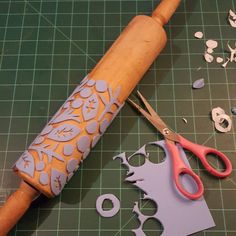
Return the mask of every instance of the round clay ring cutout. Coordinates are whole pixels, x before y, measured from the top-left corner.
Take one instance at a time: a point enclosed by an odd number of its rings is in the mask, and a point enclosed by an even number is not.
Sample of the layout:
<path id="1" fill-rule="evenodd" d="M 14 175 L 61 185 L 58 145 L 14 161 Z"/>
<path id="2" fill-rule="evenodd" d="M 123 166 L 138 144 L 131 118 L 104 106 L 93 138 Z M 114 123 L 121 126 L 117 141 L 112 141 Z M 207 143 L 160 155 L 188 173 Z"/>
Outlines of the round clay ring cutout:
<path id="1" fill-rule="evenodd" d="M 120 202 L 118 198 L 115 195 L 111 194 L 105 194 L 100 196 L 99 196 L 96 201 L 96 207 L 97 211 L 101 216 L 106 217 L 111 217 L 115 216 L 118 212 L 120 208 Z M 112 202 L 113 206 L 113 208 L 109 210 L 104 210 L 102 206 L 105 200 L 110 200 Z"/>

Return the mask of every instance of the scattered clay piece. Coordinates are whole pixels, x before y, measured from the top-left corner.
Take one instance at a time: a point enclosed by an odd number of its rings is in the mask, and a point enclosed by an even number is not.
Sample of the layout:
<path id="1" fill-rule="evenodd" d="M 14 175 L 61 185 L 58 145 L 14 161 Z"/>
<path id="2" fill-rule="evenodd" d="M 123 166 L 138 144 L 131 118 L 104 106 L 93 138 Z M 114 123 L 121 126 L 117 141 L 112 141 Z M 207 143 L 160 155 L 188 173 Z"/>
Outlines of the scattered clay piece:
<path id="1" fill-rule="evenodd" d="M 183 122 L 187 124 L 188 122 L 186 118 L 182 118 L 182 120 L 185 121 Z"/>
<path id="2" fill-rule="evenodd" d="M 211 112 L 213 121 L 214 121 L 215 127 L 218 131 L 223 133 L 228 132 L 231 130 L 232 126 L 232 120 L 230 118 L 225 112 L 222 108 L 218 107 L 211 110 L 213 111 Z"/>
<path id="3" fill-rule="evenodd" d="M 236 20 L 236 15 L 230 8 L 229 12 L 229 16 L 234 20 Z"/>
<path id="4" fill-rule="evenodd" d="M 230 24 L 233 28 L 236 28 L 236 15 L 230 8 L 229 13 L 228 20 Z"/>
<path id="5" fill-rule="evenodd" d="M 204 55 L 205 60 L 210 63 L 213 62 L 214 58 L 213 56 L 206 52 Z"/>
<path id="6" fill-rule="evenodd" d="M 213 49 L 211 48 L 207 48 L 207 53 L 211 54 L 212 52 L 213 54 Z"/>
<path id="7" fill-rule="evenodd" d="M 236 115 L 236 107 L 232 107 L 231 110 L 232 114 L 235 115 Z"/>
<path id="8" fill-rule="evenodd" d="M 205 86 L 204 79 L 205 78 L 202 78 L 197 80 L 193 83 L 192 87 L 195 89 L 199 89 L 204 87 Z"/>
<path id="9" fill-rule="evenodd" d="M 206 41 L 206 46 L 209 48 L 213 49 L 217 47 L 218 46 L 218 42 L 214 40 L 210 40 L 212 39 Z"/>
<path id="10" fill-rule="evenodd" d="M 203 37 L 203 33 L 200 31 L 196 32 L 195 31 L 194 37 L 200 39 L 204 38 Z"/>
<path id="11" fill-rule="evenodd" d="M 220 123 L 224 121 L 222 120 L 220 120 L 219 117 L 224 114 L 225 114 L 225 112 L 222 108 L 218 107 L 211 110 L 213 111 L 210 113 L 212 113 L 212 117 L 213 121 L 217 122 L 221 122 Z"/>
<path id="12" fill-rule="evenodd" d="M 115 195 L 111 194 L 105 194 L 100 196 L 99 196 L 96 201 L 96 207 L 97 211 L 101 216 L 106 217 L 112 217 L 116 215 L 119 212 L 120 208 L 120 202 L 118 198 Z M 113 206 L 113 208 L 109 210 L 104 210 L 103 207 L 103 202 L 106 200 L 110 200 L 112 202 Z"/>
<path id="13" fill-rule="evenodd" d="M 223 62 L 223 58 L 219 57 L 217 57 L 216 60 L 217 63 L 222 63 Z"/>
<path id="14" fill-rule="evenodd" d="M 230 62 L 233 62 L 235 58 L 236 54 L 236 47 L 235 48 L 231 48 L 231 45 L 230 47 L 229 42 L 227 45 L 230 51 Z M 234 45 L 236 46 L 236 44 Z"/>
<path id="15" fill-rule="evenodd" d="M 227 58 L 226 62 L 225 62 L 221 65 L 224 69 L 225 68 L 230 60 L 231 59 Z"/>

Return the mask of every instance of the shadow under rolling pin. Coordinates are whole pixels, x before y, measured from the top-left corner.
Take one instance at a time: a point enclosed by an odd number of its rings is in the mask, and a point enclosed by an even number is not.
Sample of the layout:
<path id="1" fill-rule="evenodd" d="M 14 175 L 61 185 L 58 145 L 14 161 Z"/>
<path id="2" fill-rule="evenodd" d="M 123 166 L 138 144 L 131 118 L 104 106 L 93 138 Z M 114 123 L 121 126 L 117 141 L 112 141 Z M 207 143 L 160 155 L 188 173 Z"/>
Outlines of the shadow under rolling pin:
<path id="1" fill-rule="evenodd" d="M 32 201 L 41 193 L 49 197 L 53 197 L 59 194 L 78 168 L 79 164 L 86 158 L 90 150 L 97 142 L 108 126 L 117 114 L 127 98 L 145 73 L 164 47 L 167 40 L 166 34 L 163 28 L 177 8 L 181 0 L 163 0 L 153 12 L 151 17 L 142 15 L 134 17 L 93 70 L 82 82 L 75 90 L 26 151 L 22 155 L 14 166 L 14 170 L 22 179 L 19 189 L 10 196 L 2 208 L 0 208 L 0 236 L 6 235 L 22 216 L 29 207 Z"/>

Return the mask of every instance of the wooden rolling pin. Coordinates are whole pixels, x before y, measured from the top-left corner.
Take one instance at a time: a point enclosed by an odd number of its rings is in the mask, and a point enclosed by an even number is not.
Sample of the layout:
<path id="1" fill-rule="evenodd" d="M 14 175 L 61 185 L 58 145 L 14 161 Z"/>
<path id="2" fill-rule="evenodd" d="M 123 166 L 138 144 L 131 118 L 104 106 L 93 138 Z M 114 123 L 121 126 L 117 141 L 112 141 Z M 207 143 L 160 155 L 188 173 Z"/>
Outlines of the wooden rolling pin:
<path id="1" fill-rule="evenodd" d="M 34 141 L 14 165 L 14 170 L 22 179 L 19 189 L 10 196 L 3 207 L 0 210 L 0 236 L 6 235 L 9 231 L 18 221 L 29 207 L 32 201 L 41 193 L 49 197 L 53 197 L 59 194 L 78 168 L 80 163 L 85 159 L 113 119 L 119 111 L 127 98 L 158 55 L 165 46 L 167 39 L 166 34 L 163 28 L 177 8 L 181 0 L 162 0 L 158 6 L 153 12 L 151 17 L 142 15 L 134 17 L 118 38 L 89 75 L 85 77 L 81 83 L 67 100 Z"/>

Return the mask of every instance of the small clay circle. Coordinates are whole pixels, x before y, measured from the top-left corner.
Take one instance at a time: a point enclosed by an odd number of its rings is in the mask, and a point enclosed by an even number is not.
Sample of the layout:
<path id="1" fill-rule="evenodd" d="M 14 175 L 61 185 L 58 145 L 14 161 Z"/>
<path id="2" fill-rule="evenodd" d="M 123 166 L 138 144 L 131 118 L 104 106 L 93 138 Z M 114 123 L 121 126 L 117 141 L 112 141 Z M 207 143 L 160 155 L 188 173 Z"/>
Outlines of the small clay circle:
<path id="1" fill-rule="evenodd" d="M 83 136 L 79 138 L 77 142 L 77 149 L 81 152 L 85 152 L 90 146 L 90 140 L 88 136 Z"/>
<path id="2" fill-rule="evenodd" d="M 102 80 L 97 80 L 96 82 L 96 86 L 95 87 L 98 92 L 105 92 L 107 89 L 107 82 Z"/>
<path id="3" fill-rule="evenodd" d="M 95 80 L 91 79 L 89 81 L 88 79 L 87 85 L 89 86 L 93 86 L 95 84 Z"/>
<path id="4" fill-rule="evenodd" d="M 112 217 L 116 215 L 119 212 L 120 208 L 120 202 L 118 198 L 115 195 L 111 194 L 105 194 L 100 196 L 99 196 L 96 201 L 96 207 L 97 211 L 101 216 L 106 217 Z M 113 206 L 113 208 L 109 210 L 104 210 L 102 206 L 105 200 L 110 200 L 112 202 Z"/>
<path id="5" fill-rule="evenodd" d="M 81 97 L 85 98 L 89 97 L 92 93 L 92 90 L 89 88 L 82 88 L 84 89 L 80 91 L 80 93 Z"/>
<path id="6" fill-rule="evenodd" d="M 47 185 L 48 183 L 48 176 L 47 172 L 43 171 L 45 172 L 41 172 L 40 176 L 39 181 L 42 185 Z"/>
<path id="7" fill-rule="evenodd" d="M 72 103 L 72 108 L 77 109 L 75 108 L 79 108 L 82 104 L 83 103 L 82 99 L 78 98 L 76 98 Z"/>
<path id="8" fill-rule="evenodd" d="M 73 158 L 69 160 L 67 164 L 67 170 L 69 173 L 74 171 L 76 168 L 78 164 L 78 160 Z"/>
<path id="9" fill-rule="evenodd" d="M 63 151 L 63 153 L 65 156 L 69 156 L 73 153 L 74 149 L 73 145 L 69 144 L 65 144 Z"/>
<path id="10" fill-rule="evenodd" d="M 38 171 L 42 171 L 44 169 L 45 165 L 43 161 L 41 161 L 37 163 L 36 166 L 36 170 Z"/>
<path id="11" fill-rule="evenodd" d="M 86 131 L 90 134 L 92 134 L 96 132 L 98 128 L 98 122 L 94 120 L 94 121 L 89 122 L 86 127 Z"/>

